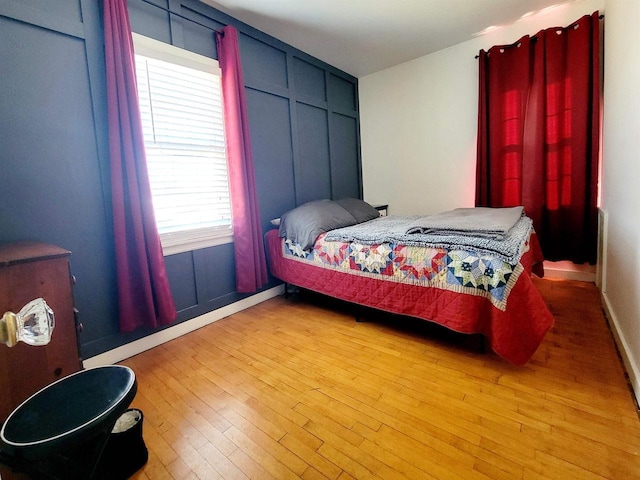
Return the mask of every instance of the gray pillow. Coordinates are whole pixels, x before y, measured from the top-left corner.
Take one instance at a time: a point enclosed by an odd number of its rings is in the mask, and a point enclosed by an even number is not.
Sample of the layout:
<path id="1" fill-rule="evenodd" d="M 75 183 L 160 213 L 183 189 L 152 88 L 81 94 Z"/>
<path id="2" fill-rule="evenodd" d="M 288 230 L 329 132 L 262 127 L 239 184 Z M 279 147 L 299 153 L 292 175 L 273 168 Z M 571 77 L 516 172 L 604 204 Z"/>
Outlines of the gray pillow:
<path id="1" fill-rule="evenodd" d="M 327 231 L 352 225 L 358 223 L 354 216 L 335 202 L 328 200 L 320 200 L 306 203 L 294 209 L 287 212 L 281 216 L 279 231 L 279 236 L 287 238 L 302 246 L 303 249 L 307 250 L 313 247 L 318 236 Z"/>
<path id="2" fill-rule="evenodd" d="M 357 223 L 365 222 L 380 217 L 380 212 L 366 202 L 362 200 L 354 198 L 344 198 L 336 202 L 351 214 L 356 219 Z"/>

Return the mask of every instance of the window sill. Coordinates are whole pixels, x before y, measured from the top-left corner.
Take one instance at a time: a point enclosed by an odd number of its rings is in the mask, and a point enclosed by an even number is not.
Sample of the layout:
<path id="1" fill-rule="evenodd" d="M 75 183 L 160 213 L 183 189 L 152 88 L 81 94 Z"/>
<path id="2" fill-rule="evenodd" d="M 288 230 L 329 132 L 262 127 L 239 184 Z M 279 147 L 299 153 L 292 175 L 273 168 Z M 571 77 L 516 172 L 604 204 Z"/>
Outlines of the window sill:
<path id="1" fill-rule="evenodd" d="M 163 255 L 166 256 L 182 253 L 199 249 L 211 247 L 231 243 L 233 243 L 233 235 L 230 234 L 213 237 L 203 238 L 196 238 L 188 240 L 183 240 L 178 243 L 164 240 L 162 241 Z"/>

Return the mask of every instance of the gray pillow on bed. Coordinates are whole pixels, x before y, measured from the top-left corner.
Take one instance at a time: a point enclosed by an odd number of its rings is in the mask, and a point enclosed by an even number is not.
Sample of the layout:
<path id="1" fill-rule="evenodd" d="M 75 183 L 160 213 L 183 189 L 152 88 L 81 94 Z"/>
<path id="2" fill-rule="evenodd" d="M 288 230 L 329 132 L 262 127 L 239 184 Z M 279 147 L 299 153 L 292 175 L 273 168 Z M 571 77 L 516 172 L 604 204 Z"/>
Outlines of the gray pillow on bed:
<path id="1" fill-rule="evenodd" d="M 335 202 L 347 210 L 356 220 L 358 224 L 364 222 L 380 217 L 380 212 L 366 202 L 362 200 L 354 198 L 344 198 Z"/>
<path id="2" fill-rule="evenodd" d="M 319 235 L 330 230 L 345 227 L 359 223 L 354 216 L 335 202 L 328 200 L 321 200 L 306 203 L 294 209 L 287 212 L 281 216 L 279 231 L 279 236 L 287 238 L 302 246 L 305 250 L 312 248 Z"/>

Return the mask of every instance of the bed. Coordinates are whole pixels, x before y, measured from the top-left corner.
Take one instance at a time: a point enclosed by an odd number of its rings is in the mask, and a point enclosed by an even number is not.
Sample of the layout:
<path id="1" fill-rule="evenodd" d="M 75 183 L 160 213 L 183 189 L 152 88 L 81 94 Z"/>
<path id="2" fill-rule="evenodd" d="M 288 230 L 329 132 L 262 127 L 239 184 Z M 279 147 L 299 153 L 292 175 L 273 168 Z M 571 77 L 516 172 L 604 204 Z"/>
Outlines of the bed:
<path id="1" fill-rule="evenodd" d="M 422 228 L 424 217 L 381 217 L 373 207 L 357 199 L 347 199 L 336 202 L 326 200 L 305 204 L 283 215 L 278 229 L 269 230 L 265 236 L 268 261 L 272 275 L 286 283 L 360 305 L 434 322 L 457 332 L 483 335 L 494 352 L 513 364 L 524 364 L 530 359 L 555 321 L 531 280 L 532 271 L 542 277 L 542 253 L 529 219 L 523 215 L 507 233 L 511 248 L 502 247 L 506 236 L 487 239 L 488 229 L 482 229 L 469 240 L 457 231 L 434 232 Z M 511 232 L 519 229 L 520 238 L 513 241 Z"/>

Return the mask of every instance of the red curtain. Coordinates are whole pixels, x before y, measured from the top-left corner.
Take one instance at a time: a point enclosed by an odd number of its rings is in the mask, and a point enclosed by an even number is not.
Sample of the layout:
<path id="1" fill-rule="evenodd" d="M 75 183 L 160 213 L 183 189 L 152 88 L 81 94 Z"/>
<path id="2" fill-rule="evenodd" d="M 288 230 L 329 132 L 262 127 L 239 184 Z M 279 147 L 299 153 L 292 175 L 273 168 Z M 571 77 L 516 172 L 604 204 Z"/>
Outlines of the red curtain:
<path id="1" fill-rule="evenodd" d="M 104 0 L 105 60 L 106 66 L 108 119 L 111 177 L 120 331 L 132 331 L 141 326 L 155 327 L 173 322 L 177 315 L 165 269 L 163 254 L 155 220 L 147 171 L 135 76 L 134 53 L 126 0 Z"/>
<path id="2" fill-rule="evenodd" d="M 546 258 L 552 260 L 569 260 L 579 263 L 587 261 L 595 264 L 597 247 L 597 206 L 600 129 L 600 60 L 599 17 L 597 11 L 564 28 L 552 28 L 541 31 L 533 37 L 525 36 L 512 45 L 492 47 L 488 52 L 480 51 L 479 104 L 476 186 L 476 205 L 496 207 L 523 205 L 528 215 L 532 218 Z"/>
<path id="3" fill-rule="evenodd" d="M 230 187 L 231 193 L 233 230 L 236 273 L 236 287 L 238 292 L 252 293 L 256 291 L 268 282 L 268 278 L 255 183 L 254 166 L 250 138 L 242 69 L 240 61 L 237 30 L 233 27 L 228 26 L 216 34 L 216 41 L 218 52 L 218 59 L 222 73 L 222 84 Z"/>

